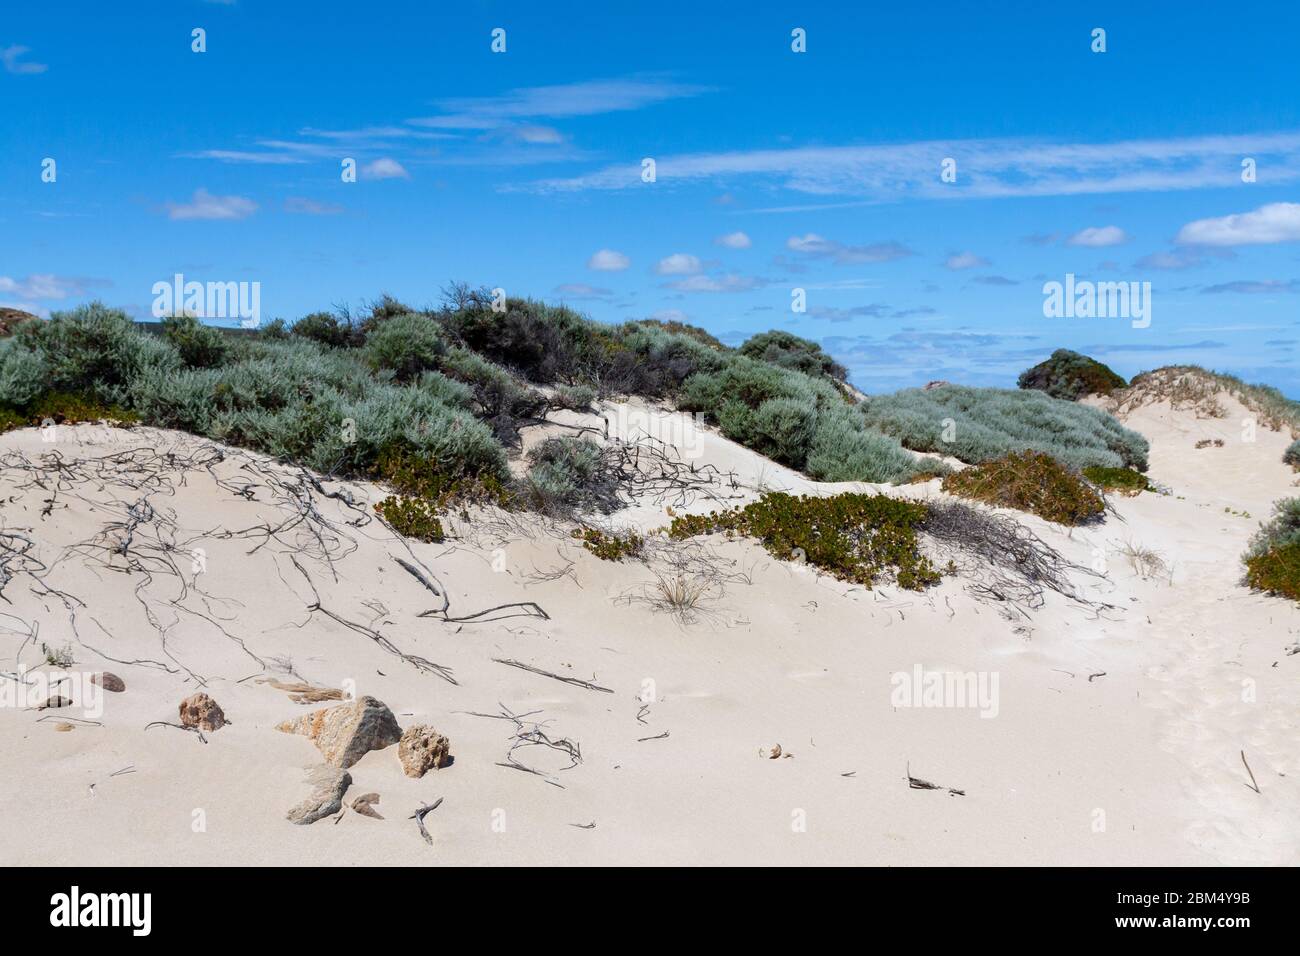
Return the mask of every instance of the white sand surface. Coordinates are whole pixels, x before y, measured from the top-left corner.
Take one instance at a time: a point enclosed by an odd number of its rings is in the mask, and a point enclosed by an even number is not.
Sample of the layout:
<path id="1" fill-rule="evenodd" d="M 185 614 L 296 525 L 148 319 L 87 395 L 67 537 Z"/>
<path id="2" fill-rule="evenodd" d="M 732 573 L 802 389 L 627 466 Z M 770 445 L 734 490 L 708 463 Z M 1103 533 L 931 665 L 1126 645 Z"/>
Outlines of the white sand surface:
<path id="1" fill-rule="evenodd" d="M 126 680 L 126 692 L 105 695 L 98 722 L 54 730 L 83 710 L 0 708 L 0 862 L 8 864 L 1034 864 L 1294 864 L 1300 861 L 1300 654 L 1300 609 L 1241 587 L 1240 551 L 1274 499 L 1299 492 L 1280 456 L 1290 436 L 1264 430 L 1243 444 L 1235 417 L 1209 421 L 1157 405 L 1134 412 L 1127 423 L 1152 439 L 1151 476 L 1173 492 L 1117 498 L 1104 525 L 1070 531 L 1021 514 L 1016 518 L 1081 567 L 1104 559 L 1105 577 L 1079 575 L 1077 584 L 1103 611 L 1053 595 L 1027 615 L 975 598 L 960 575 L 922 593 L 854 587 L 771 558 L 754 542 L 713 540 L 694 546 L 728 577 L 688 622 L 645 603 L 654 568 L 597 560 L 558 528 L 478 514 L 444 545 L 403 542 L 365 514 L 383 490 L 360 482 L 323 484 L 360 502 L 354 509 L 262 457 L 168 431 L 61 427 L 53 444 L 31 429 L 0 436 L 0 523 L 34 544 L 26 556 L 6 561 L 0 622 L 0 671 L 54 674 L 41 647 L 70 650 L 73 675 L 108 669 Z M 262 677 L 346 688 L 387 702 L 403 726 L 428 722 L 450 738 L 455 764 L 414 780 L 403 775 L 395 747 L 369 753 L 353 768 L 350 795 L 378 792 L 381 821 L 354 814 L 296 827 L 284 812 L 308 794 L 301 774 L 320 757 L 309 740 L 275 731 L 275 723 L 327 704 L 297 705 Z M 669 441 L 692 448 L 690 462 L 718 477 L 715 499 L 671 504 L 680 514 L 753 499 L 761 489 L 822 493 L 862 486 L 816 484 L 704 429 L 691 435 L 685 416 L 656 413 Z M 968 707 L 895 707 L 891 676 L 917 667 L 997 678 L 996 716 Z M 510 602 L 536 602 L 546 617 L 516 609 L 457 624 L 421 615 L 440 601 L 397 563 L 417 557 L 446 588 L 453 618 Z M 217 700 L 232 723 L 205 738 L 151 721 L 176 721 L 178 702 L 201 689 Z M 516 726 L 503 711 L 581 748 L 578 764 L 542 745 L 515 749 L 513 758 L 536 774 L 505 766 Z M 605 521 L 649 529 L 667 524 L 666 502 L 643 501 Z M 1129 541 L 1161 552 L 1169 570 L 1142 578 L 1119 551 Z M 645 428 L 644 407 L 604 406 L 615 435 Z M 398 650 L 451 669 L 454 685 L 379 646 L 376 633 Z M 607 694 L 498 663 L 507 659 L 611 689 Z M 423 843 L 409 814 L 440 796 L 444 802 L 425 819 L 435 844 Z M 152 506 L 123 549 L 129 507 Z M 605 427 L 598 417 L 572 414 L 557 425 Z M 922 497 L 941 495 L 933 481 L 897 492 Z M 1224 448 L 1194 449 L 1201 437 L 1223 437 Z M 910 788 L 908 771 L 942 789 Z"/>

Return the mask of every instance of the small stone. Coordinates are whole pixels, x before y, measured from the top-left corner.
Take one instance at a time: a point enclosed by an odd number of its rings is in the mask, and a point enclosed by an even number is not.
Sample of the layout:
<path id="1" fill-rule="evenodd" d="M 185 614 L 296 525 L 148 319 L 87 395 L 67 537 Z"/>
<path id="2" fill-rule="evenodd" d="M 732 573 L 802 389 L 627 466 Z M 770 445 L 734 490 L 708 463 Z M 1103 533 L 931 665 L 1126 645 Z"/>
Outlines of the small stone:
<path id="1" fill-rule="evenodd" d="M 412 726 L 402 733 L 399 745 L 399 756 L 406 776 L 420 778 L 431 769 L 439 769 L 451 763 L 448 737 L 439 734 L 431 727 L 421 724 Z"/>
<path id="2" fill-rule="evenodd" d="M 277 729 L 284 732 L 306 736 L 314 742 L 328 763 L 343 768 L 351 767 L 369 751 L 381 749 L 399 741 L 402 731 L 390 709 L 382 702 L 370 696 L 364 696 L 353 702 L 315 711 L 277 725 Z"/>
<path id="3" fill-rule="evenodd" d="M 90 679 L 92 683 L 102 687 L 105 690 L 117 693 L 124 692 L 126 688 L 124 681 L 118 676 L 110 672 L 98 672 L 91 675 Z"/>
<path id="4" fill-rule="evenodd" d="M 59 722 L 54 725 L 54 730 L 58 732 L 69 732 L 75 730 L 75 725 L 67 722 Z"/>
<path id="5" fill-rule="evenodd" d="M 351 807 L 356 813 L 377 819 L 385 819 L 374 809 L 373 805 L 380 802 L 380 794 L 372 792 L 358 796 L 349 803 Z"/>
<path id="6" fill-rule="evenodd" d="M 52 695 L 46 699 L 46 701 L 37 707 L 37 711 L 53 708 L 60 708 L 72 705 L 73 701 L 71 699 L 57 695 Z"/>
<path id="7" fill-rule="evenodd" d="M 350 774 L 345 771 L 327 764 L 322 764 L 308 769 L 306 780 L 313 788 L 312 794 L 287 812 L 286 818 L 295 824 L 306 825 L 338 812 L 342 809 L 342 798 L 352 781 Z"/>
<path id="8" fill-rule="evenodd" d="M 217 730 L 226 725 L 227 721 L 221 708 L 208 694 L 199 692 L 181 702 L 179 706 L 179 715 L 182 726 L 210 732 Z"/>

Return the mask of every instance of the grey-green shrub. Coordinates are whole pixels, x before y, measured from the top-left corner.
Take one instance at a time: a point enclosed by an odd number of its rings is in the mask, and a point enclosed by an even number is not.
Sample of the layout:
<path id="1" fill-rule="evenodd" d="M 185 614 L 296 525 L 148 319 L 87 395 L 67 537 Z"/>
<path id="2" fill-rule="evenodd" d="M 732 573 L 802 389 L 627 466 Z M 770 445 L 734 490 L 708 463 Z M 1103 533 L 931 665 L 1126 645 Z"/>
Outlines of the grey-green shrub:
<path id="1" fill-rule="evenodd" d="M 40 395 L 48 386 L 49 368 L 42 350 L 29 348 L 17 338 L 0 339 L 0 405 L 15 406 L 24 406 Z"/>
<path id="2" fill-rule="evenodd" d="M 556 407 L 576 411 L 588 411 L 597 398 L 597 393 L 595 389 L 586 385 L 560 385 L 555 388 L 551 398 L 551 404 Z"/>
<path id="3" fill-rule="evenodd" d="M 437 368 L 440 359 L 447 350 L 447 344 L 438 324 L 427 316 L 416 313 L 408 313 L 385 319 L 370 332 L 362 349 L 364 357 L 375 369 L 391 369 L 399 381 L 408 381 L 423 372 Z"/>
<path id="4" fill-rule="evenodd" d="M 122 310 L 110 309 L 98 301 L 68 311 L 54 312 L 48 321 L 26 323 L 19 328 L 18 338 L 21 344 L 44 353 L 48 371 L 47 390 L 85 393 L 105 403 L 126 404 L 130 383 L 148 370 L 178 368 L 182 365 L 179 353 L 169 342 L 141 333 Z"/>
<path id="5" fill-rule="evenodd" d="M 1291 443 L 1284 452 L 1282 462 L 1291 466 L 1295 469 L 1300 470 L 1300 440 L 1296 440 Z"/>
<path id="6" fill-rule="evenodd" d="M 548 438 L 529 453 L 530 468 L 526 476 L 519 484 L 519 493 L 537 510 L 553 514 L 560 514 L 574 510 L 591 510 L 611 511 L 619 506 L 617 478 L 609 466 L 604 449 L 589 439 L 565 436 Z"/>
<path id="7" fill-rule="evenodd" d="M 816 428 L 804 467 L 805 472 L 814 479 L 824 481 L 856 481 L 902 483 L 922 473 L 942 474 L 950 470 L 937 459 L 915 458 L 894 439 L 865 429 L 856 413 L 848 408 L 821 416 Z"/>
<path id="8" fill-rule="evenodd" d="M 1289 545 L 1300 544 L 1300 496 L 1277 500 L 1273 506 L 1273 512 L 1269 520 L 1261 525 L 1250 541 L 1244 558 L 1256 557 Z"/>
<path id="9" fill-rule="evenodd" d="M 1076 470 L 1087 466 L 1132 467 L 1145 472 L 1149 447 L 1148 441 L 1099 409 L 1053 398 L 1042 392 L 944 385 L 931 389 L 909 389 L 868 399 L 859 406 L 867 425 L 897 438 L 908 449 L 948 454 L 968 463 L 980 463 L 1017 451 L 1031 450 L 1045 452 Z"/>

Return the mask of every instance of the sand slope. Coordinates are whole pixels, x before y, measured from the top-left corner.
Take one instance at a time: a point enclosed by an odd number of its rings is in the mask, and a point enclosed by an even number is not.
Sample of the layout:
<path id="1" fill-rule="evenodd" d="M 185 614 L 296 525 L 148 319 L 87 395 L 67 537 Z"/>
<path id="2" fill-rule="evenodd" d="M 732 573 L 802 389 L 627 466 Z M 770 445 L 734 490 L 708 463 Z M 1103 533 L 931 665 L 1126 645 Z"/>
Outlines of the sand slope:
<path id="1" fill-rule="evenodd" d="M 81 711 L 0 708 L 0 861 L 9 864 L 211 863 L 406 864 L 1163 864 L 1300 862 L 1298 744 L 1300 610 L 1241 588 L 1238 555 L 1272 500 L 1296 491 L 1280 454 L 1289 437 L 1265 431 L 1243 446 L 1233 424 L 1152 406 L 1127 422 L 1153 440 L 1151 475 L 1174 493 L 1117 499 L 1105 526 L 1069 532 L 1020 515 L 1045 540 L 1083 567 L 1104 558 L 1107 577 L 1078 580 L 1105 612 L 1054 596 L 1027 617 L 975 599 L 958 577 L 920 595 L 890 587 L 867 592 L 771 559 L 752 543 L 713 541 L 676 560 L 707 560 L 727 579 L 690 623 L 659 612 L 643 600 L 655 569 L 600 561 L 544 522 L 477 518 L 444 546 L 402 542 L 365 514 L 383 492 L 363 483 L 313 485 L 298 471 L 175 432 L 61 428 L 52 445 L 33 429 L 0 437 L 0 522 L 35 543 L 27 558 L 8 560 L 0 627 L 0 671 L 51 673 L 39 645 L 70 646 L 75 673 L 108 669 L 126 679 L 126 693 L 107 696 L 99 723 L 57 733 L 54 722 Z M 426 721 L 451 738 L 455 765 L 417 780 L 403 776 L 394 748 L 368 754 L 354 768 L 351 795 L 378 791 L 383 821 L 355 815 L 294 827 L 283 813 L 307 794 L 301 770 L 319 759 L 309 741 L 277 732 L 273 725 L 306 710 L 259 677 L 347 688 L 385 700 L 403 725 Z M 716 469 L 719 501 L 746 501 L 763 488 L 834 492 L 774 464 L 674 415 L 614 404 L 603 409 L 616 435 L 663 427 L 698 467 Z M 891 674 L 922 669 L 997 675 L 997 709 L 894 707 Z M 547 617 L 519 608 L 460 624 L 419 616 L 440 602 L 397 562 L 419 560 L 445 585 L 453 617 L 509 602 L 536 602 Z M 175 721 L 178 701 L 203 688 L 233 721 L 207 740 L 150 721 Z M 516 748 L 512 756 L 535 774 L 504 766 L 517 727 L 578 745 L 579 764 L 547 747 Z M 1172 574 L 1141 579 L 1118 549 L 1131 540 L 1162 552 Z M 665 502 L 644 501 L 611 519 L 648 528 L 666 523 Z M 373 636 L 451 670 L 455 685 L 381 647 Z M 517 661 L 611 689 L 600 693 L 493 661 Z M 427 847 L 408 815 L 440 795 Z M 571 415 L 555 427 L 607 427 L 594 416 Z M 908 787 L 910 774 L 965 794 Z M 1219 427 L 1226 447 L 1193 450 Z M 937 482 L 898 492 L 937 496 Z M 759 755 L 779 742 L 788 759 Z M 1250 790 L 1243 750 L 1261 792 Z M 718 507 L 704 498 L 677 510 Z"/>

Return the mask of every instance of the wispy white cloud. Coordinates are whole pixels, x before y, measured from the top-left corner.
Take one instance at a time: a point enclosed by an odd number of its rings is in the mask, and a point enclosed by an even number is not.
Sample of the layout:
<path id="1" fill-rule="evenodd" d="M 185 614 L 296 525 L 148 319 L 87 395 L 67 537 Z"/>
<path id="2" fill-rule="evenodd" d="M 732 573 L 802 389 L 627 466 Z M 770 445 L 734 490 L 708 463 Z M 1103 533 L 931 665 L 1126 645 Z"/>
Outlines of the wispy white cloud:
<path id="1" fill-rule="evenodd" d="M 1175 240 L 1179 243 L 1189 245 L 1232 246 L 1300 241 L 1300 203 L 1279 202 L 1265 205 L 1249 212 L 1193 221 L 1182 227 Z"/>
<path id="2" fill-rule="evenodd" d="M 1300 280 L 1240 280 L 1209 286 L 1200 291 L 1204 294 L 1232 293 L 1251 294 L 1292 293 L 1300 293 Z"/>
<path id="3" fill-rule="evenodd" d="M 573 299 L 596 299 L 607 298 L 613 295 L 612 290 L 606 288 L 596 287 L 583 283 L 570 283 L 557 286 L 554 290 L 555 294 L 564 298 Z"/>
<path id="4" fill-rule="evenodd" d="M 168 202 L 166 206 L 170 220 L 237 220 L 246 218 L 254 213 L 258 207 L 256 203 L 250 199 L 238 196 L 221 196 L 213 195 L 203 188 L 198 188 L 194 194 L 190 202 L 183 204 Z"/>
<path id="5" fill-rule="evenodd" d="M 655 267 L 656 274 L 663 275 L 694 275 L 703 271 L 703 263 L 696 256 L 685 253 L 674 253 L 659 260 Z"/>
<path id="6" fill-rule="evenodd" d="M 985 198 L 1179 190 L 1240 185 L 1240 156 L 1252 155 L 1270 170 L 1270 184 L 1300 181 L 1300 131 L 1267 134 L 1189 137 L 1101 143 L 1055 143 L 1026 139 L 943 140 L 876 146 L 811 147 L 704 153 L 655 157 L 658 184 L 731 183 L 746 177 L 801 193 L 826 197 L 845 196 L 881 201 L 909 198 Z M 611 190 L 642 187 L 639 161 L 610 166 L 574 177 L 545 179 L 519 187 L 537 191 Z M 958 161 L 957 183 L 940 181 L 941 162 L 950 156 Z"/>
<path id="7" fill-rule="evenodd" d="M 360 172 L 361 178 L 371 180 L 404 179 L 410 179 L 410 174 L 400 163 L 390 157 L 381 157 L 361 167 Z"/>
<path id="8" fill-rule="evenodd" d="M 758 277 L 730 274 L 720 275 L 696 275 L 664 284 L 666 288 L 685 293 L 734 293 L 751 291 L 767 285 L 769 280 Z"/>
<path id="9" fill-rule="evenodd" d="M 0 294 L 11 295 L 23 300 L 57 300 L 85 296 L 92 290 L 113 285 L 109 280 L 84 277 L 66 276 L 51 274 L 33 274 L 20 279 L 0 275 Z"/>
<path id="10" fill-rule="evenodd" d="M 0 48 L 0 61 L 7 73 L 22 75 L 29 75 L 43 73 L 49 68 L 46 64 L 34 62 L 20 62 L 24 55 L 30 51 L 28 47 L 17 45 L 12 45 L 5 48 Z"/>
<path id="11" fill-rule="evenodd" d="M 989 265 L 989 261 L 971 251 L 952 254 L 944 263 L 945 267 L 955 271 L 985 266 Z"/>
<path id="12" fill-rule="evenodd" d="M 787 240 L 786 247 L 793 252 L 815 258 L 828 258 L 839 264 L 888 262 L 916 254 L 911 250 L 896 241 L 879 242 L 867 245 L 846 245 L 823 237 L 813 232 L 802 236 L 792 236 Z"/>
<path id="13" fill-rule="evenodd" d="M 588 259 L 587 268 L 596 271 L 623 271 L 630 267 L 630 259 L 623 253 L 608 249 L 600 249 Z"/>
<path id="14" fill-rule="evenodd" d="M 1114 246 L 1126 242 L 1128 237 L 1122 228 L 1113 225 L 1098 227 L 1087 227 L 1074 234 L 1067 241 L 1067 245 L 1098 248 Z"/>
<path id="15" fill-rule="evenodd" d="M 284 211 L 297 214 L 320 215 L 333 215 L 343 212 L 343 206 L 334 203 L 318 201 L 303 197 L 290 197 L 285 200 Z"/>
<path id="16" fill-rule="evenodd" d="M 752 242 L 749 236 L 743 231 L 736 231 L 717 237 L 714 241 L 716 245 L 733 249 L 746 249 L 752 247 Z"/>
<path id="17" fill-rule="evenodd" d="M 463 130 L 490 130 L 537 118 L 566 118 L 635 110 L 670 100 L 698 95 L 711 91 L 708 87 L 676 82 L 662 77 L 643 76 L 618 79 L 593 80 L 569 84 L 516 88 L 498 96 L 449 98 L 436 101 L 439 115 L 409 119 L 408 124 L 422 127 Z"/>

